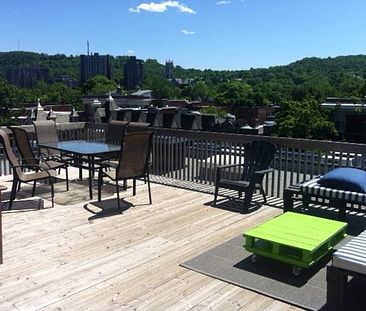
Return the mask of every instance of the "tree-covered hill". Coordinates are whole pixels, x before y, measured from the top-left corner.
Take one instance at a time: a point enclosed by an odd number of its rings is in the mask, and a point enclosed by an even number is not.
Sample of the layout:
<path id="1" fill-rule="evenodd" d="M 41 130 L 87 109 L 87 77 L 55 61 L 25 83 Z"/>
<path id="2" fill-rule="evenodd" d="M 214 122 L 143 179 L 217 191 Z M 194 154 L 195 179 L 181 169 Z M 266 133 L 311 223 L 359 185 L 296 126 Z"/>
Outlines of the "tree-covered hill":
<path id="1" fill-rule="evenodd" d="M 152 90 L 156 99 L 176 99 L 203 100 L 219 106 L 256 105 L 280 104 L 282 108 L 277 120 L 279 135 L 298 137 L 317 138 L 336 138 L 336 132 L 330 116 L 320 107 L 320 102 L 329 96 L 363 98 L 366 94 L 366 55 L 353 55 L 322 59 L 314 57 L 300 60 L 284 66 L 278 66 L 246 70 L 225 71 L 186 69 L 176 64 L 174 74 L 176 78 L 194 78 L 193 83 L 181 87 L 164 78 L 164 65 L 153 59 L 145 59 L 145 72 L 143 88 Z M 34 102 L 39 98 L 44 102 L 56 102 L 72 104 L 76 107 L 80 106 L 82 95 L 101 94 L 115 88 L 122 82 L 123 72 L 123 64 L 127 61 L 127 56 L 112 57 L 112 62 L 114 69 L 114 82 L 102 76 L 94 76 L 82 86 L 74 89 L 60 83 L 50 83 L 40 82 L 31 89 L 23 89 L 10 85 L 3 79 L 7 68 L 12 66 L 37 64 L 48 68 L 51 79 L 60 75 L 66 75 L 77 80 L 79 76 L 80 56 L 68 56 L 61 54 L 51 55 L 28 52 L 0 52 L 0 106 L 7 108 L 18 107 L 25 102 Z"/>
<path id="2" fill-rule="evenodd" d="M 352 55 L 323 59 L 314 57 L 310 58 L 306 58 L 284 66 L 278 66 L 270 67 L 265 69 L 261 68 L 257 69 L 229 71 L 200 70 L 196 69 L 186 69 L 176 64 L 175 69 L 175 73 L 176 77 L 185 78 L 194 78 L 199 80 L 203 80 L 214 85 L 227 80 L 236 79 L 240 79 L 252 86 L 256 86 L 271 82 L 272 83 L 276 82 L 291 85 L 302 85 L 310 87 L 312 83 L 320 81 L 324 86 L 332 87 L 336 88 L 342 84 L 349 82 L 347 79 L 366 79 L 366 55 Z M 38 64 L 44 66 L 49 69 L 51 78 L 57 75 L 65 74 L 77 79 L 79 75 L 80 56 L 67 56 L 63 54 L 49 55 L 43 53 L 23 52 L 0 52 L 0 73 L 3 77 L 7 67 L 15 65 L 23 65 Z M 164 70 L 164 65 L 159 63 L 153 59 L 147 59 L 145 62 L 145 74 L 147 79 L 158 77 L 162 77 Z M 123 65 L 128 56 L 111 57 L 114 68 L 115 81 L 119 83 L 123 75 Z"/>
<path id="3" fill-rule="evenodd" d="M 260 105 L 272 103 L 280 103 L 287 100 L 301 101 L 307 98 L 312 97 L 319 101 L 323 100 L 328 96 L 351 97 L 364 97 L 366 93 L 366 55 L 352 55 L 324 59 L 313 57 L 300 60 L 288 65 L 246 70 L 224 71 L 186 69 L 176 64 L 174 72 L 176 78 L 194 78 L 195 84 L 182 88 L 170 83 L 163 78 L 164 66 L 154 59 L 145 59 L 145 84 L 142 86 L 153 90 L 157 98 L 187 98 L 192 100 L 201 99 L 213 99 L 219 104 L 231 104 L 241 98 L 237 104 L 254 105 Z M 68 56 L 61 54 L 51 55 L 28 52 L 0 52 L 0 77 L 5 75 L 6 68 L 15 65 L 22 65 L 39 64 L 49 69 L 51 79 L 59 75 L 67 75 L 72 78 L 79 78 L 80 56 Z M 123 64 L 127 61 L 127 56 L 112 57 L 112 62 L 114 69 L 114 79 L 117 84 L 121 84 L 123 75 Z"/>

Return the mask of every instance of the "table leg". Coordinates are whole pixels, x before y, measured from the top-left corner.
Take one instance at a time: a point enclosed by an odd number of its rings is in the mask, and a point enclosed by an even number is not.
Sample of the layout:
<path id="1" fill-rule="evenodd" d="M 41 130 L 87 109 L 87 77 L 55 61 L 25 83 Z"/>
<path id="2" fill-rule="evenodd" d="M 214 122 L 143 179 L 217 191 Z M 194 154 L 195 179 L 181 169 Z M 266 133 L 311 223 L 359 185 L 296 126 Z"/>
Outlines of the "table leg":
<path id="1" fill-rule="evenodd" d="M 290 189 L 286 188 L 285 188 L 283 192 L 283 206 L 284 212 L 293 211 L 293 199 L 294 191 Z"/>
<path id="2" fill-rule="evenodd" d="M 93 160 L 94 160 L 92 156 L 88 156 L 88 163 L 89 179 L 89 191 L 90 199 L 93 199 L 92 189 L 93 185 L 93 176 L 94 178 L 93 169 Z"/>
<path id="3" fill-rule="evenodd" d="M 82 168 L 83 162 L 82 164 L 82 159 L 80 156 L 78 159 L 79 173 L 79 178 L 81 181 L 83 177 L 82 174 Z"/>
<path id="4" fill-rule="evenodd" d="M 3 249 L 2 226 L 2 214 L 1 216 L 2 210 L 1 192 L 1 191 L 6 190 L 6 187 L 4 186 L 0 186 L 0 264 L 3 264 Z"/>

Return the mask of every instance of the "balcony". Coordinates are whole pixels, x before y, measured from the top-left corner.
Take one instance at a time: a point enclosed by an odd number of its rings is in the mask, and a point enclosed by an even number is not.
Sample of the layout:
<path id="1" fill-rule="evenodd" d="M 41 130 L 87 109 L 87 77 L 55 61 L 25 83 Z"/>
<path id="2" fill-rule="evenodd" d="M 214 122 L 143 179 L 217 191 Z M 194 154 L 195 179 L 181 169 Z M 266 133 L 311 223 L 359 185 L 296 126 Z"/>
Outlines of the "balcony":
<path id="1" fill-rule="evenodd" d="M 237 194 L 222 191 L 221 201 L 216 208 L 211 205 L 213 198 L 214 171 L 218 164 L 240 163 L 240 151 L 244 143 L 258 137 L 243 135 L 160 129 L 156 129 L 152 158 L 152 185 L 153 205 L 148 205 L 148 196 L 146 187 L 142 181 L 138 182 L 137 196 L 133 196 L 130 188 L 121 193 L 124 211 L 119 214 L 113 190 L 106 188 L 102 202 L 88 200 L 87 183 L 77 180 L 78 170 L 71 170 L 71 189 L 67 193 L 63 182 L 56 183 L 55 208 L 50 208 L 48 185 L 41 185 L 37 191 L 38 198 L 30 198 L 31 186 L 23 186 L 22 199 L 15 202 L 12 211 L 3 210 L 4 265 L 0 265 L 1 281 L 0 293 L 2 310 L 121 310 L 139 309 L 152 310 L 222 309 L 227 310 L 301 310 L 288 304 L 184 268 L 180 264 L 240 234 L 252 227 L 282 213 L 282 191 L 285 186 L 301 181 L 345 163 L 350 163 L 365 168 L 365 145 L 266 137 L 280 147 L 274 161 L 275 171 L 263 182 L 269 198 L 267 205 L 248 214 L 239 214 L 240 200 L 225 200 Z M 104 125 L 78 123 L 59 125 L 60 139 L 86 138 L 92 140 L 104 140 Z M 1 183 L 10 187 L 11 179 L 9 165 L 2 156 L 0 164 Z M 240 171 L 229 172 L 233 176 L 240 176 Z M 359 161 L 352 162 L 353 155 L 358 155 Z M 257 195 L 255 202 L 261 202 L 261 196 Z M 5 191 L 3 199 L 9 195 Z"/>

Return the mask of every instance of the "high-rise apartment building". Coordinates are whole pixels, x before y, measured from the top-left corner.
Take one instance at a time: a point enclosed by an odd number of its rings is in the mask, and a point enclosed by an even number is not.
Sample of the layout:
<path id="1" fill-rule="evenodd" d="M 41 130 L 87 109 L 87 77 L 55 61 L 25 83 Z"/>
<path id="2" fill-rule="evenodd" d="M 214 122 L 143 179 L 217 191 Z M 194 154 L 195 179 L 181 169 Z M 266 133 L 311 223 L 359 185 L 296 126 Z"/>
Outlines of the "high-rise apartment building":
<path id="1" fill-rule="evenodd" d="M 124 65 L 124 88 L 127 90 L 133 90 L 137 88 L 138 86 L 141 87 L 143 83 L 144 68 L 144 64 L 142 60 L 138 59 L 137 60 L 135 56 L 131 56 Z"/>
<path id="2" fill-rule="evenodd" d="M 27 67 L 23 66 L 16 66 L 8 68 L 5 75 L 8 82 L 16 86 L 26 88 L 31 88 L 36 85 L 37 82 L 40 81 L 49 82 L 49 71 L 48 69 L 38 65 L 32 65 Z"/>
<path id="3" fill-rule="evenodd" d="M 174 66 L 173 61 L 166 61 L 165 66 L 165 78 L 168 79 L 172 79 L 174 78 L 173 69 L 174 71 Z"/>
<path id="4" fill-rule="evenodd" d="M 89 55 L 80 55 L 80 85 L 83 85 L 87 80 L 96 75 L 102 75 L 106 77 L 111 80 L 113 79 L 113 69 L 110 55 L 100 55 L 97 53 Z"/>

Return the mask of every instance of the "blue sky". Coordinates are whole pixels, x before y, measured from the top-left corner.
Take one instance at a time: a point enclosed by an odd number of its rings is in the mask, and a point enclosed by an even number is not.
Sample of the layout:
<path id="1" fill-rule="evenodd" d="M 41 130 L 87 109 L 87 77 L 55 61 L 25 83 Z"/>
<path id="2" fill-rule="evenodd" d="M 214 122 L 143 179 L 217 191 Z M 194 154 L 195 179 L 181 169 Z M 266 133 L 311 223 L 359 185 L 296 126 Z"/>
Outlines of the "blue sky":
<path id="1" fill-rule="evenodd" d="M 141 59 L 154 58 L 163 64 L 168 58 L 184 68 L 215 69 L 245 69 L 287 64 L 300 59 L 313 56 L 322 57 L 356 54 L 366 54 L 366 0 L 237 0 L 225 1 L 215 0 L 149 1 L 125 0 L 0 0 L 0 51 L 24 50 L 51 54 L 62 53 L 68 55 L 86 54 L 86 40 L 90 41 L 90 51 L 115 55 L 134 55 Z"/>

